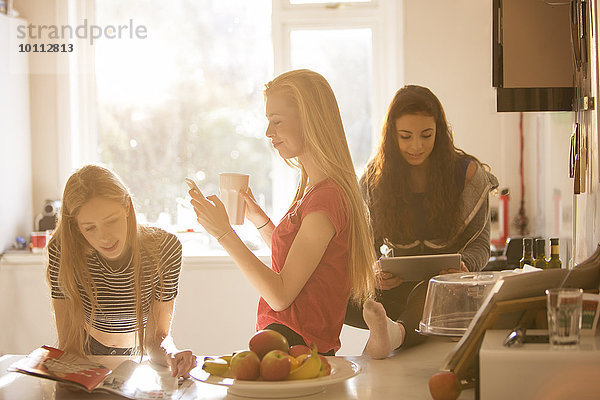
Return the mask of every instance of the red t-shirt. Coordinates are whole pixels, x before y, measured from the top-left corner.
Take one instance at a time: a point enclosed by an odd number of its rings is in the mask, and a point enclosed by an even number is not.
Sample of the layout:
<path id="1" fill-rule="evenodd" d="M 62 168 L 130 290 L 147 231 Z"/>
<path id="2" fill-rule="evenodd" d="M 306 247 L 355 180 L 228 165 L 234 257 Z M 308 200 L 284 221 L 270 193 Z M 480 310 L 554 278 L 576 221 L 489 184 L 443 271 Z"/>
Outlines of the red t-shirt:
<path id="1" fill-rule="evenodd" d="M 261 296 L 259 301 L 257 320 L 257 329 L 263 329 L 271 323 L 278 323 L 288 327 L 300 335 L 309 346 L 312 342 L 317 345 L 319 352 L 324 353 L 332 350 L 337 351 L 341 346 L 339 338 L 345 315 L 350 292 L 348 256 L 349 240 L 349 210 L 344 192 L 333 180 L 325 179 L 309 189 L 301 199 L 294 202 L 272 234 L 272 269 L 278 273 L 283 269 L 289 250 L 305 216 L 313 212 L 324 212 L 328 217 L 336 231 L 315 270 L 291 305 L 285 310 L 276 313 Z"/>

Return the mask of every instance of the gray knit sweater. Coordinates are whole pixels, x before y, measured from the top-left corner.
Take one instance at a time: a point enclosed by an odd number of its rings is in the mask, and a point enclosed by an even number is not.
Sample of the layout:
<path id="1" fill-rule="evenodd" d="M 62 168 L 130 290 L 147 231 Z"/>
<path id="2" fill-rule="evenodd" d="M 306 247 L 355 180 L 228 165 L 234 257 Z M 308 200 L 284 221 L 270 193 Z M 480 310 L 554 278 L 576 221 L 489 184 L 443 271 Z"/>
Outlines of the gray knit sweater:
<path id="1" fill-rule="evenodd" d="M 483 169 L 477 162 L 477 168 L 475 174 L 465 186 L 460 198 L 460 218 L 461 224 L 455 228 L 454 232 L 449 239 L 439 240 L 416 240 L 411 243 L 400 244 L 391 242 L 384 238 L 384 244 L 389 248 L 393 248 L 394 256 L 426 254 L 460 253 L 462 260 L 470 271 L 480 271 L 487 263 L 490 256 L 490 225 L 489 192 L 498 187 L 497 177 Z"/>

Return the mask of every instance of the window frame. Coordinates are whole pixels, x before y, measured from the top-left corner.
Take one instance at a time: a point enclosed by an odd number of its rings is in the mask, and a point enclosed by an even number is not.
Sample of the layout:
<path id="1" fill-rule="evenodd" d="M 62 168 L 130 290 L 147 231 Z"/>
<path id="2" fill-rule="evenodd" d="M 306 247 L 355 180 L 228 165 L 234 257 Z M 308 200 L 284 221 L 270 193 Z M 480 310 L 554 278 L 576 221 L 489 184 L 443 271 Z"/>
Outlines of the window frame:
<path id="1" fill-rule="evenodd" d="M 272 31 L 274 70 L 274 77 L 291 69 L 291 32 L 295 30 L 342 29 L 351 29 L 370 28 L 372 33 L 372 74 L 371 78 L 373 85 L 371 112 L 372 117 L 371 128 L 372 136 L 371 154 L 376 150 L 382 122 L 389 102 L 401 83 L 399 78 L 404 75 L 402 62 L 403 52 L 402 22 L 403 18 L 403 2 L 374 0 L 369 2 L 292 4 L 287 0 L 272 0 Z M 274 185 L 280 189 L 294 193 L 298 177 L 297 172 L 278 163 L 273 163 L 274 175 Z M 281 198 L 273 197 L 273 209 L 282 209 Z"/>

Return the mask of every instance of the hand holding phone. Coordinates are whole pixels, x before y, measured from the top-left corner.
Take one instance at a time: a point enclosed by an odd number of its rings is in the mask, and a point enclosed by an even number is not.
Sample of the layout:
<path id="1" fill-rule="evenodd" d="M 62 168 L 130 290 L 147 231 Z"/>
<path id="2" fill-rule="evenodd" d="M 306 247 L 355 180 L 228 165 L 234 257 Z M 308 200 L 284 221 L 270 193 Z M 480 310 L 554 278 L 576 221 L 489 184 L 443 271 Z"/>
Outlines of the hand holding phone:
<path id="1" fill-rule="evenodd" d="M 202 193 L 198 187 L 195 181 L 191 178 L 185 178 L 185 181 L 189 188 L 197 193 L 203 198 L 204 198 L 203 194 Z"/>

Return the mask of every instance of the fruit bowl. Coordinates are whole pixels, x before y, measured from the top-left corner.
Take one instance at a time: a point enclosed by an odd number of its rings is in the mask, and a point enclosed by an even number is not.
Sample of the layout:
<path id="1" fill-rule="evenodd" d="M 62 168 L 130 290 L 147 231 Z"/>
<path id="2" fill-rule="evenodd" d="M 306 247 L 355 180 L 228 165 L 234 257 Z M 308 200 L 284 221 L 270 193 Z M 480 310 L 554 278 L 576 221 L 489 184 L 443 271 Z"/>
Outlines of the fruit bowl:
<path id="1" fill-rule="evenodd" d="M 203 383 L 228 387 L 228 393 L 234 395 L 242 397 L 265 398 L 289 398 L 300 397 L 315 394 L 324 391 L 327 386 L 349 379 L 359 374 L 361 370 L 359 365 L 342 357 L 326 357 L 332 368 L 330 375 L 317 378 L 301 380 L 271 381 L 243 381 L 209 374 L 200 367 L 194 368 L 190 373 L 191 377 Z"/>

